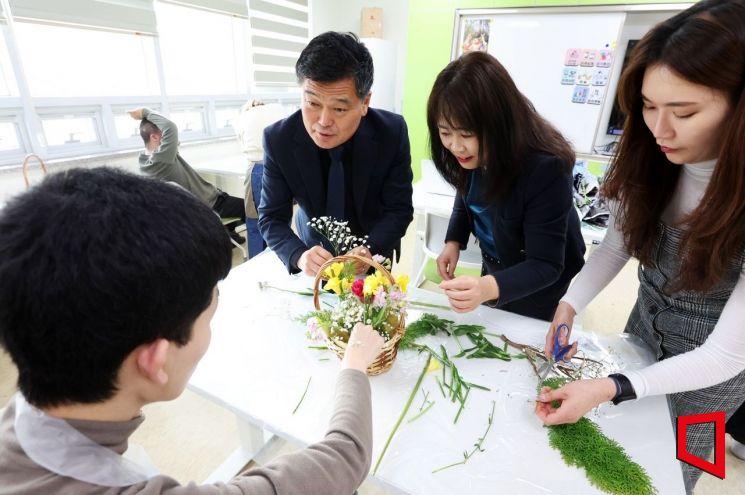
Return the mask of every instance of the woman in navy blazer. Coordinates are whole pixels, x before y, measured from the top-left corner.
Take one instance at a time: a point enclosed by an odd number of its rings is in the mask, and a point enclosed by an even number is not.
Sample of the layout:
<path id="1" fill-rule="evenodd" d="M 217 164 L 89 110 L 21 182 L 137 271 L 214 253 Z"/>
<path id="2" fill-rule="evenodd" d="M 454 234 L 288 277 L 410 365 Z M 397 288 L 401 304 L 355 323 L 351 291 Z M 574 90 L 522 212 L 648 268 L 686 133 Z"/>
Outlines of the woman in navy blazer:
<path id="1" fill-rule="evenodd" d="M 583 265 L 585 248 L 578 217 L 573 208 L 571 172 L 575 157 L 570 145 L 558 131 L 537 113 L 530 102 L 517 88 L 504 67 L 493 56 L 475 51 L 452 62 L 438 75 L 428 101 L 427 114 L 432 159 L 443 178 L 455 187 L 457 192 L 444 248 L 437 260 L 438 271 L 444 280 L 440 285 L 445 292 L 453 309 L 458 312 L 469 312 L 483 303 L 519 314 L 550 321 L 559 300 Z M 460 250 L 465 248 L 470 234 L 477 236 L 482 252 L 482 277 L 453 276 Z"/>

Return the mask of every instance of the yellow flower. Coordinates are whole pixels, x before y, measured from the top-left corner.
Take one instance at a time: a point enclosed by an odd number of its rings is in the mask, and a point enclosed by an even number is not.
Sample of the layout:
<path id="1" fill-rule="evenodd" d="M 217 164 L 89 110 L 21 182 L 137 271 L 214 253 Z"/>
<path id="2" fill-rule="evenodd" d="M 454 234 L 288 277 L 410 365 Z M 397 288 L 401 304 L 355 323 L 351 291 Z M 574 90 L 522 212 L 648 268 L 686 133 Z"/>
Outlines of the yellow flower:
<path id="1" fill-rule="evenodd" d="M 343 292 L 348 292 L 350 289 L 354 281 L 354 279 L 350 278 L 344 278 L 342 279 L 341 280 L 341 288 Z"/>
<path id="2" fill-rule="evenodd" d="M 341 262 L 335 262 L 324 271 L 324 275 L 329 278 L 338 277 L 341 273 L 345 265 Z"/>
<path id="3" fill-rule="evenodd" d="M 429 365 L 427 369 L 427 373 L 439 370 L 443 367 L 442 366 L 438 360 L 431 357 Z"/>
<path id="4" fill-rule="evenodd" d="M 387 286 L 391 285 L 389 280 L 383 273 L 378 270 L 376 270 L 374 276 L 378 279 L 378 283 L 384 285 L 382 286 Z"/>
<path id="5" fill-rule="evenodd" d="M 337 277 L 333 277 L 328 279 L 326 283 L 325 288 L 327 290 L 331 290 L 338 295 L 342 293 L 342 289 L 340 285 L 341 280 Z"/>
<path id="6" fill-rule="evenodd" d="M 365 296 L 374 294 L 380 284 L 379 279 L 374 275 L 370 275 L 365 278 L 363 289 L 363 293 Z"/>
<path id="7" fill-rule="evenodd" d="M 396 278 L 396 285 L 398 285 L 402 292 L 405 293 L 407 292 L 407 286 L 410 280 L 409 276 L 405 274 L 401 275 Z"/>

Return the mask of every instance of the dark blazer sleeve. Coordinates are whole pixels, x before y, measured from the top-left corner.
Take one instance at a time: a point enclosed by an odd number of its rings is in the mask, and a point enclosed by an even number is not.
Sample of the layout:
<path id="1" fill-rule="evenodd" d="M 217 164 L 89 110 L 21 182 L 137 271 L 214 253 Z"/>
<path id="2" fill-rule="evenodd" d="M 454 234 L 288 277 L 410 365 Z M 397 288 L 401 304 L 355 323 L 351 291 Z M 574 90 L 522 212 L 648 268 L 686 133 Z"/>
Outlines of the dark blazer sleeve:
<path id="1" fill-rule="evenodd" d="M 499 305 L 502 305 L 527 296 L 556 282 L 564 270 L 567 238 L 568 215 L 574 213 L 572 202 L 571 178 L 563 172 L 559 158 L 552 157 L 543 160 L 527 174 L 519 179 L 516 186 L 523 188 L 523 214 L 521 219 L 496 218 L 495 236 L 502 235 L 501 231 L 522 230 L 524 238 L 524 253 L 520 253 L 522 260 L 497 272 L 491 272 L 498 284 L 500 291 Z M 518 227 L 514 223 L 521 223 L 522 229 Z"/>
<path id="2" fill-rule="evenodd" d="M 448 228 L 445 239 L 446 243 L 450 241 L 455 241 L 459 242 L 461 251 L 466 248 L 471 231 L 470 223 L 467 210 L 467 206 L 464 199 L 460 193 L 456 193 L 451 216 L 449 221 Z"/>
<path id="3" fill-rule="evenodd" d="M 293 194 L 276 160 L 275 147 L 281 145 L 275 132 L 276 126 L 271 126 L 264 131 L 264 167 L 261 196 L 258 212 L 259 212 L 258 226 L 264 240 L 283 262 L 290 273 L 296 273 L 300 271 L 291 263 L 296 259 L 308 248 L 303 242 L 292 230 L 290 225 L 293 211 Z"/>
<path id="4" fill-rule="evenodd" d="M 411 165 L 410 146 L 407 127 L 403 118 L 397 116 L 400 121 L 400 130 L 398 136 L 397 151 L 389 167 L 389 172 L 385 180 L 380 200 L 382 205 L 382 213 L 368 233 L 370 249 L 374 253 L 390 253 L 396 250 L 400 250 L 400 242 L 413 218 L 412 189 L 413 176 Z"/>

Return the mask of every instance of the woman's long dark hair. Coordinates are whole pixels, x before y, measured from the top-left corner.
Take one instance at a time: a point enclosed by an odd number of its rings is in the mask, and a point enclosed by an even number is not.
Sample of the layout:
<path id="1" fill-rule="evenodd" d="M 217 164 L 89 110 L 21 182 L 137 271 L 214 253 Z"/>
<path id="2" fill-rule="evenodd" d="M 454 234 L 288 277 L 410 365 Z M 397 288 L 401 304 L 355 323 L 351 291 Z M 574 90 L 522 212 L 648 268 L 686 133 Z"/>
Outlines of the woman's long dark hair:
<path id="1" fill-rule="evenodd" d="M 427 119 L 431 156 L 440 174 L 462 194 L 466 194 L 468 171 L 460 166 L 456 158 L 443 146 L 439 136 L 438 122 L 443 118 L 451 127 L 475 133 L 479 143 L 478 163 L 483 172 L 485 187 L 485 198 L 492 203 L 504 196 L 519 173 L 522 162 L 530 152 L 542 152 L 558 156 L 565 165 L 566 174 L 571 173 L 575 159 L 574 152 L 565 138 L 549 123 L 537 113 L 529 100 L 518 90 L 506 69 L 492 56 L 482 52 L 471 52 L 450 63 L 437 77 L 428 100 Z"/>
<path id="2" fill-rule="evenodd" d="M 724 92 L 729 98 L 730 112 L 722 126 L 722 144 L 711 180 L 697 208 L 683 220 L 686 229 L 681 246 L 682 268 L 671 290 L 707 291 L 720 280 L 728 266 L 745 246 L 745 40 L 745 2 L 741 0 L 705 0 L 654 27 L 635 47 L 619 83 L 619 102 L 627 117 L 617 154 L 610 167 L 604 186 L 605 196 L 619 201 L 620 207 L 617 219 L 629 252 L 647 266 L 653 264 L 652 252 L 661 216 L 675 189 L 682 167 L 668 161 L 642 118 L 642 83 L 647 68 L 663 66 L 690 82 Z"/>

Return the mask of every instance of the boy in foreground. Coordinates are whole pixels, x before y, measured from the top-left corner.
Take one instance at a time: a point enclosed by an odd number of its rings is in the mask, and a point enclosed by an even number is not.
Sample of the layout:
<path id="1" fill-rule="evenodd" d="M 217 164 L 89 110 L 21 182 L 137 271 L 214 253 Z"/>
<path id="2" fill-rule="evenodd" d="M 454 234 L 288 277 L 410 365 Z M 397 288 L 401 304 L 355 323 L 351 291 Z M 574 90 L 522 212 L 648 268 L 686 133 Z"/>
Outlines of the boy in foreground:
<path id="1" fill-rule="evenodd" d="M 356 326 L 338 378 L 334 408 L 328 432 L 322 441 L 239 476 L 225 484 L 182 486 L 174 479 L 122 457 L 129 437 L 144 420 L 140 408 L 149 403 L 178 398 L 210 342 L 210 322 L 218 303 L 217 283 L 231 270 L 231 245 L 216 214 L 186 190 L 163 182 L 107 168 L 70 170 L 49 176 L 41 184 L 10 201 L 0 213 L 0 342 L 17 366 L 19 391 L 9 402 L 0 420 L 0 494 L 169 494 L 251 494 L 314 493 L 349 495 L 362 483 L 370 467 L 372 442 L 370 390 L 365 370 L 382 346 L 382 339 L 370 326 Z"/>

